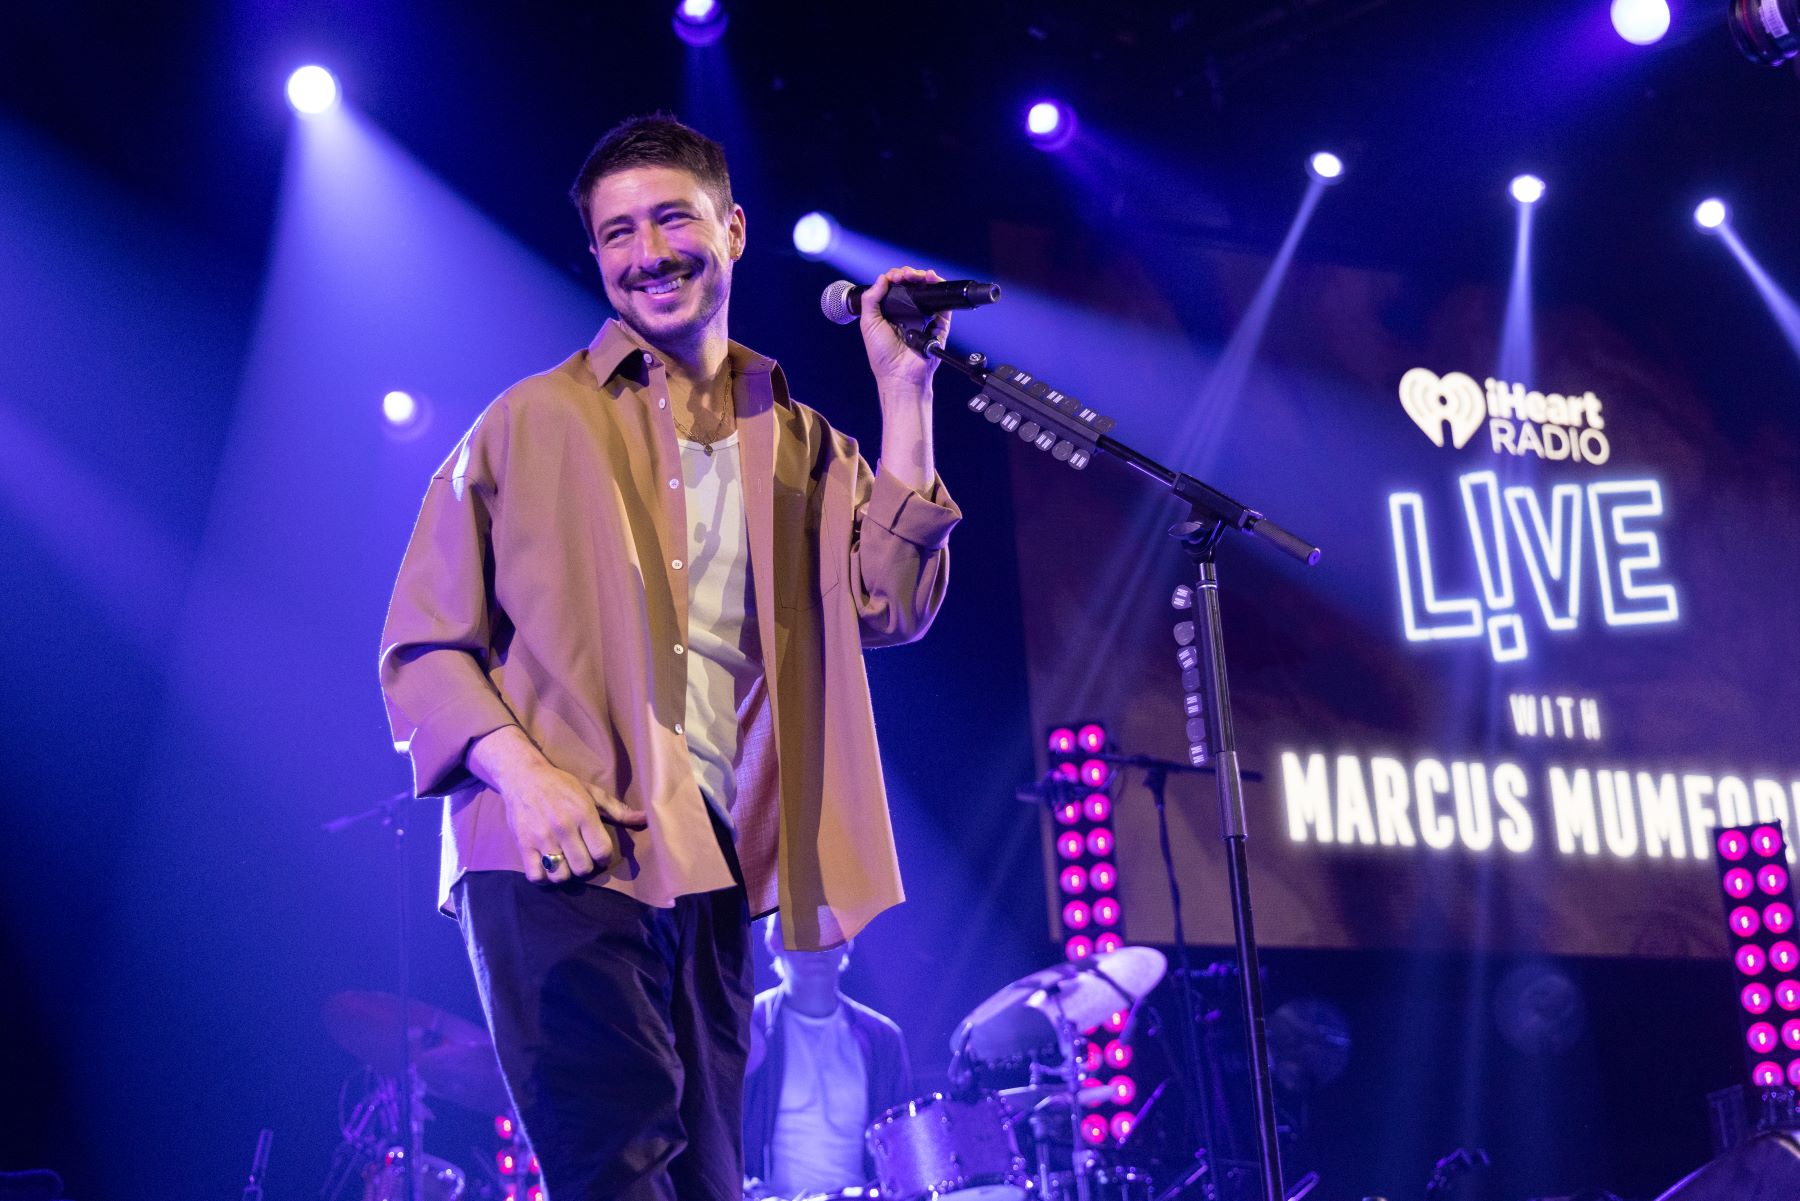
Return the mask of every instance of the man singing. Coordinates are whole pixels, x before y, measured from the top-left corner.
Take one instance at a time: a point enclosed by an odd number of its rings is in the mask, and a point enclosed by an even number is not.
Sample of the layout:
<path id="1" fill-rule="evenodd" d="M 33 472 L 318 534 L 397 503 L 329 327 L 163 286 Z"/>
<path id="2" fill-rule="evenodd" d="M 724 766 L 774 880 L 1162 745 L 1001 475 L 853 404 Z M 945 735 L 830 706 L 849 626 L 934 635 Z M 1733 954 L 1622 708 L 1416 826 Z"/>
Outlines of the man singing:
<path id="1" fill-rule="evenodd" d="M 595 146 L 571 191 L 616 318 L 570 360 L 510 388 L 491 404 L 432 479 L 397 581 L 382 642 L 381 677 L 396 745 L 411 757 L 417 794 L 447 796 L 440 901 L 459 920 L 505 1079 L 553 1201 L 736 1199 L 742 1184 L 741 1114 L 751 986 L 748 918 L 780 907 L 791 948 L 837 946 L 902 897 L 861 650 L 921 637 L 945 595 L 948 537 L 960 514 L 934 473 L 931 360 L 910 350 L 875 307 L 890 285 L 939 278 L 907 267 L 888 271 L 869 290 L 860 327 L 880 402 L 883 453 L 875 470 L 816 412 L 792 399 L 778 364 L 727 339 L 732 270 L 747 241 L 720 146 L 666 116 L 625 121 Z"/>

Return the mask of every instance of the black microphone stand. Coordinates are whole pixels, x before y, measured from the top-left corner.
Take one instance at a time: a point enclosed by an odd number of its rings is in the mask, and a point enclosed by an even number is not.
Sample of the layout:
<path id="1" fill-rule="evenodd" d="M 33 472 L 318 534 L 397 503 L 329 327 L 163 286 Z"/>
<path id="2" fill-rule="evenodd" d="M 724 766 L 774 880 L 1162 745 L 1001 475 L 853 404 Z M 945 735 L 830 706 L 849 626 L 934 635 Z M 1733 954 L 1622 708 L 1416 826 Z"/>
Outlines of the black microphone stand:
<path id="1" fill-rule="evenodd" d="M 1118 458 L 1187 504 L 1188 518 L 1169 529 L 1194 567 L 1196 584 L 1177 593 L 1176 607 L 1193 609 L 1195 620 L 1177 625 L 1190 762 L 1196 767 L 1212 765 L 1217 782 L 1222 836 L 1226 849 L 1240 995 L 1245 1024 L 1264 1201 L 1285 1201 L 1264 1005 L 1252 913 L 1242 779 L 1231 714 L 1220 615 L 1216 553 L 1226 534 L 1233 530 L 1254 534 L 1311 566 L 1319 561 L 1321 550 L 1196 478 L 1174 471 L 1108 435 L 1115 423 L 1080 401 L 1011 366 L 990 367 L 984 354 L 954 355 L 920 328 L 901 328 L 902 337 L 912 349 L 946 363 L 981 386 L 969 407 L 1003 430 L 1079 470 L 1098 452 Z"/>

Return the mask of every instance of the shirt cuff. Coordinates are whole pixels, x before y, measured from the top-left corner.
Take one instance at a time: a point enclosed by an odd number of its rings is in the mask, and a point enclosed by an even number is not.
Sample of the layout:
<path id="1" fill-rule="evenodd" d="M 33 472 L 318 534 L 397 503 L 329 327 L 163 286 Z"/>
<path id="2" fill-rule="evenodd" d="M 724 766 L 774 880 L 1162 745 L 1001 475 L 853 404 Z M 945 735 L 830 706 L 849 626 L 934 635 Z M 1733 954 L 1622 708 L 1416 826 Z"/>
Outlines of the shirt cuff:
<path id="1" fill-rule="evenodd" d="M 421 721 L 404 750 L 412 760 L 415 795 L 420 797 L 446 795 L 462 787 L 473 779 L 466 762 L 468 750 L 476 741 L 497 729 L 517 723 L 515 717 L 495 693 L 486 691 L 454 696 L 442 703 Z"/>
<path id="2" fill-rule="evenodd" d="M 870 500 L 865 508 L 864 517 L 904 540 L 926 551 L 935 551 L 944 547 L 962 514 L 939 477 L 935 475 L 924 493 L 918 492 L 884 471 L 878 463 Z"/>

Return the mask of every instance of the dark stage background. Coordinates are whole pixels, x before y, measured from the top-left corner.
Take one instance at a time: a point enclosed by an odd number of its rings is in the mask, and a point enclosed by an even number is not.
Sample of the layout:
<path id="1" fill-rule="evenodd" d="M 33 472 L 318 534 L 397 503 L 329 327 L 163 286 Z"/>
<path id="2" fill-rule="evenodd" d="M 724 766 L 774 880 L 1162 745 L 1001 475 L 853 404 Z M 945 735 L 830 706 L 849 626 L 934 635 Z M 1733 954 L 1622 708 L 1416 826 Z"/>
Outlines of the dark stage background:
<path id="1" fill-rule="evenodd" d="M 943 265 L 1005 284 L 1003 305 L 958 320 L 956 341 L 1030 367 L 1121 418 L 1121 436 L 1216 483 L 1326 546 L 1311 572 L 1244 540 L 1225 553 L 1226 630 L 1254 790 L 1253 851 L 1272 1006 L 1340 1015 L 1350 1048 L 1340 1074 L 1283 1088 L 1293 1169 L 1321 1171 L 1320 1198 L 1420 1198 L 1433 1160 L 1461 1144 L 1486 1146 L 1495 1164 L 1454 1196 L 1509 1201 L 1600 1186 L 1648 1198 L 1709 1156 L 1703 1096 L 1741 1075 L 1731 975 L 1710 932 L 1719 913 L 1693 860 L 1558 853 L 1547 767 L 1795 778 L 1796 356 L 1737 265 L 1687 217 L 1714 190 L 1776 280 L 1800 276 L 1793 130 L 1800 80 L 1738 59 L 1717 4 L 1685 5 L 1667 42 L 1640 52 L 1613 37 L 1602 4 L 1524 0 L 1157 4 L 1120 12 L 1057 0 L 903 19 L 831 5 L 735 4 L 724 41 L 699 51 L 674 41 L 665 5 L 189 4 L 158 8 L 25 2 L 0 13 L 0 620 L 9 634 L 0 905 L 0 1168 L 56 1166 L 75 1199 L 234 1194 L 262 1126 L 275 1129 L 270 1198 L 316 1197 L 335 1142 L 339 1087 L 358 1067 L 326 1034 L 320 1010 L 338 990 L 395 988 L 396 853 L 381 829 L 320 830 L 404 786 L 373 681 L 382 605 L 427 476 L 489 397 L 583 345 L 604 312 L 562 191 L 593 138 L 622 115 L 665 106 L 726 142 L 752 230 L 732 330 L 785 363 L 799 395 L 872 447 L 877 425 L 857 340 L 811 315 L 819 288 L 876 260 Z M 1097 716 L 1127 750 L 1182 754 L 1167 595 L 1182 567 L 1158 531 L 1176 514 L 1104 462 L 1077 478 L 959 411 L 969 389 L 941 375 L 940 468 L 964 506 L 949 604 L 925 643 L 869 657 L 909 900 L 860 939 L 847 988 L 903 1023 L 923 1091 L 942 1080 L 951 1027 L 991 989 L 1055 959 L 1038 818 L 1013 792 L 1040 772 L 1047 724 Z M 1442 596 L 1479 594 L 1456 478 L 1486 468 L 1552 502 L 1554 486 L 1654 476 L 1664 488 L 1663 567 L 1682 604 L 1679 623 L 1604 628 L 1590 539 L 1579 628 L 1560 635 L 1524 600 L 1525 662 L 1495 664 L 1484 639 L 1409 644 L 1402 633 L 1388 494 L 1420 494 Z M 1519 761 L 1538 820 L 1532 851 L 1370 847 L 1292 838 L 1280 754 L 1336 756 Z M 1614 459 L 1599 469 L 1433 445 L 1400 404 L 1399 380 L 1415 366 L 1603 398 Z M 432 914 L 435 813 L 420 808 L 407 854 L 415 992 L 463 1017 L 477 1010 L 454 926 Z M 1172 806 L 1198 963 L 1225 955 L 1211 795 L 1181 784 Z M 1141 791 L 1128 777 L 1118 800 L 1130 932 L 1160 941 L 1168 922 Z M 1516 228 L 1504 181 L 1529 168 L 1550 181 L 1531 244 L 1532 355 L 1505 338 Z M 1243 334 L 1321 145 L 1345 155 L 1351 173 L 1319 202 L 1257 340 Z M 1604 737 L 1528 745 L 1509 726 L 1512 691 L 1597 698 Z M 332 121 L 297 122 L 280 97 L 286 72 L 314 60 L 340 72 L 349 103 Z M 474 1171 L 493 1154 L 487 1118 L 439 1101 L 426 1146 Z M 1055 91 L 1081 110 L 1077 144 L 1048 156 L 1018 136 L 1024 104 Z M 816 207 L 855 234 L 834 263 L 801 260 L 787 230 Z M 377 402 L 393 386 L 424 397 L 430 420 L 409 438 L 384 431 Z"/>

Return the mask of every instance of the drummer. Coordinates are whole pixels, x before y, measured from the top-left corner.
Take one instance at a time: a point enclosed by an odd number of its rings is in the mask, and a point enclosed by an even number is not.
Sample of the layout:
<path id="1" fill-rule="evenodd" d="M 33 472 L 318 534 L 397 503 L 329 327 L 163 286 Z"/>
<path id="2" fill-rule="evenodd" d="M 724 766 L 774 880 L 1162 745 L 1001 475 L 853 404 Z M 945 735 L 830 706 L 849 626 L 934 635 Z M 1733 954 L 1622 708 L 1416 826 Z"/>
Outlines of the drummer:
<path id="1" fill-rule="evenodd" d="M 909 1063 L 901 1030 L 891 1019 L 843 995 L 839 981 L 851 958 L 851 943 L 820 952 L 789 951 L 783 945 L 779 914 L 769 917 L 763 937 L 781 982 L 756 997 L 751 1018 L 752 1043 L 744 1101 L 745 1172 L 760 1179 L 769 1194 L 786 1197 L 835 1192 L 865 1184 L 875 1175 L 866 1155 L 864 1134 L 875 1117 L 911 1098 Z"/>

